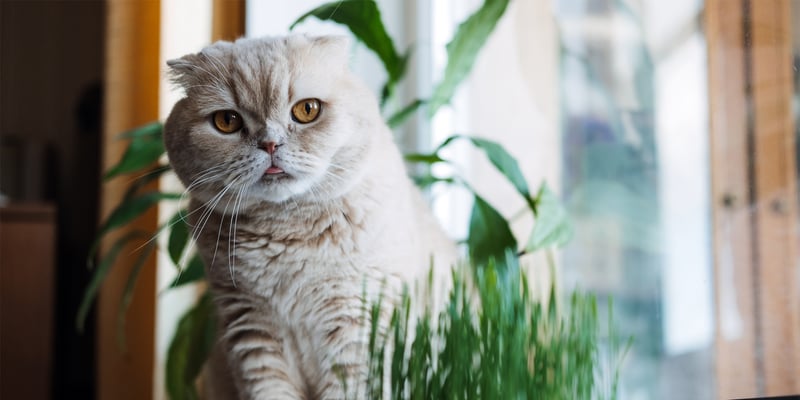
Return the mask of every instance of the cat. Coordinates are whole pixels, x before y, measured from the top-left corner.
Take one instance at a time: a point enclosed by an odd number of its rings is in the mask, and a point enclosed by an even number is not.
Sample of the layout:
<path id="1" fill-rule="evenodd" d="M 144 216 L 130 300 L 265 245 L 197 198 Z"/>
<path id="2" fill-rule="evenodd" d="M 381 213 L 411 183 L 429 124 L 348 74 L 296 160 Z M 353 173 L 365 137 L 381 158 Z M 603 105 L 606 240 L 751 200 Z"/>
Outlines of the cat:
<path id="1" fill-rule="evenodd" d="M 296 35 L 215 42 L 200 52 L 167 62 L 174 82 L 185 92 L 165 122 L 164 139 L 170 163 L 190 194 L 189 218 L 198 249 L 205 262 L 208 281 L 218 315 L 219 341 L 207 368 L 208 397 L 214 399 L 333 399 L 363 398 L 367 363 L 365 347 L 367 325 L 365 307 L 380 296 L 388 306 L 397 300 L 400 287 L 428 274 L 432 264 L 447 266 L 455 260 L 455 247 L 440 228 L 421 195 L 406 174 L 403 159 L 381 115 L 375 95 L 348 69 L 349 38 L 337 36 Z M 384 311 L 379 325 L 387 323 Z"/>

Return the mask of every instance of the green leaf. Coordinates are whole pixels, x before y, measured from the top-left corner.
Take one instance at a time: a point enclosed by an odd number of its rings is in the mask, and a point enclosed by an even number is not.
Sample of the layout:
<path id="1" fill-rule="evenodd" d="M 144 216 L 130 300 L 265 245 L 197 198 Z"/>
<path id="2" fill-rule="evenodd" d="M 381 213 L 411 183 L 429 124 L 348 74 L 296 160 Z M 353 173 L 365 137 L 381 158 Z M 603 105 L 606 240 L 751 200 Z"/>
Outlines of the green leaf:
<path id="1" fill-rule="evenodd" d="M 163 131 L 161 123 L 156 122 L 146 125 L 123 134 L 122 137 L 131 139 L 130 143 L 118 164 L 113 167 L 105 174 L 104 179 L 108 180 L 121 174 L 139 171 L 157 161 L 165 152 L 162 137 Z"/>
<path id="2" fill-rule="evenodd" d="M 163 200 L 180 200 L 182 196 L 180 193 L 167 193 L 154 191 L 146 193 L 142 195 L 122 202 L 110 215 L 105 222 L 102 228 L 99 230 L 98 237 L 104 235 L 114 229 L 118 228 L 127 224 Z"/>
<path id="3" fill-rule="evenodd" d="M 195 282 L 202 280 L 205 276 L 204 264 L 199 255 L 195 254 L 189 261 L 187 266 L 180 271 L 178 276 L 173 281 L 170 285 L 170 288 L 174 288 L 183 285 Z"/>
<path id="4" fill-rule="evenodd" d="M 443 79 L 436 87 L 430 100 L 430 106 L 428 110 L 429 116 L 433 116 L 441 106 L 449 102 L 457 87 L 468 74 L 472 68 L 477 55 L 506 9 L 510 0 L 484 0 L 483 5 L 473 14 L 459 26 L 453 38 L 447 45 L 448 60 Z"/>
<path id="5" fill-rule="evenodd" d="M 140 231 L 132 231 L 117 239 L 111 246 L 108 251 L 104 256 L 98 266 L 94 271 L 93 275 L 84 293 L 76 318 L 76 328 L 79 332 L 83 332 L 86 317 L 96 296 L 100 286 L 109 272 L 120 252 L 128 242 L 138 237 L 146 237 L 147 235 Z"/>
<path id="6" fill-rule="evenodd" d="M 399 126 L 404 122 L 418 109 L 423 105 L 427 103 L 427 101 L 422 99 L 417 99 L 402 109 L 398 111 L 387 120 L 388 126 L 393 129 Z"/>
<path id="7" fill-rule="evenodd" d="M 198 399 L 199 397 L 194 384 L 215 343 L 216 331 L 215 315 L 210 295 L 207 291 L 199 300 L 197 304 L 184 315 L 179 322 L 168 350 L 165 371 L 165 380 L 167 391 L 171 400 Z"/>
<path id="8" fill-rule="evenodd" d="M 393 86 L 403 75 L 406 63 L 406 57 L 400 55 L 395 49 L 394 43 L 388 34 L 381 19 L 380 11 L 374 0 L 342 0 L 323 4 L 300 17 L 290 26 L 290 30 L 307 18 L 312 16 L 323 21 L 332 21 L 346 26 L 358 40 L 362 42 L 379 57 L 387 72 L 389 79 L 385 92 L 390 93 Z"/>
<path id="9" fill-rule="evenodd" d="M 168 251 L 171 259 L 176 266 L 180 265 L 181 258 L 189 240 L 189 228 L 187 223 L 184 218 L 186 214 L 186 209 L 181 209 L 171 218 L 167 226 L 171 228 L 170 235 L 168 241 Z"/>
<path id="10" fill-rule="evenodd" d="M 533 230 L 525 249 L 526 252 L 533 252 L 540 249 L 555 246 L 562 246 L 568 242 L 571 238 L 573 233 L 573 229 L 566 210 L 561 203 L 558 198 L 549 188 L 544 182 L 538 193 L 537 198 L 538 212 Z"/>
<path id="11" fill-rule="evenodd" d="M 145 138 L 145 137 L 161 139 L 163 132 L 163 123 L 156 121 L 135 128 L 125 132 L 121 133 L 118 137 L 120 139 L 124 139 Z"/>
<path id="12" fill-rule="evenodd" d="M 495 142 L 485 139 L 473 137 L 467 138 L 477 147 L 485 152 L 490 161 L 514 186 L 521 195 L 527 199 L 531 197 L 528 185 L 523 175 L 515 158 L 508 153 L 502 146 Z"/>
<path id="13" fill-rule="evenodd" d="M 444 183 L 451 184 L 456 182 L 455 178 L 449 177 L 437 177 L 429 174 L 427 175 L 415 176 L 411 179 L 413 179 L 415 184 L 420 188 L 425 188 L 434 184 L 435 183 Z"/>
<path id="14" fill-rule="evenodd" d="M 472 260 L 478 266 L 486 265 L 491 258 L 499 262 L 504 261 L 508 250 L 516 253 L 517 242 L 510 229 L 508 223 L 503 216 L 482 198 L 475 193 L 474 203 L 470 220 L 467 242 Z"/>
<path id="15" fill-rule="evenodd" d="M 412 153 L 404 155 L 405 161 L 410 162 L 430 164 L 441 162 L 447 162 L 443 159 L 436 153 L 426 154 L 416 153 Z"/>
<path id="16" fill-rule="evenodd" d="M 498 143 L 487 139 L 462 135 L 455 135 L 448 138 L 439 146 L 434 154 L 437 154 L 440 149 L 447 146 L 454 141 L 458 139 L 464 139 L 468 140 L 474 145 L 485 153 L 487 157 L 499 172 L 503 174 L 506 178 L 522 196 L 530 208 L 534 213 L 537 212 L 535 203 L 531 197 L 529 187 L 523 175 L 516 159 L 512 156 Z"/>
<path id="17" fill-rule="evenodd" d="M 138 276 L 141 270 L 148 258 L 156 247 L 156 242 L 151 240 L 142 249 L 129 274 L 123 292 L 120 302 L 117 317 L 117 334 L 118 344 L 121 349 L 125 349 L 126 338 L 125 335 L 125 326 L 127 310 L 133 298 L 133 291 L 138 280 Z"/>

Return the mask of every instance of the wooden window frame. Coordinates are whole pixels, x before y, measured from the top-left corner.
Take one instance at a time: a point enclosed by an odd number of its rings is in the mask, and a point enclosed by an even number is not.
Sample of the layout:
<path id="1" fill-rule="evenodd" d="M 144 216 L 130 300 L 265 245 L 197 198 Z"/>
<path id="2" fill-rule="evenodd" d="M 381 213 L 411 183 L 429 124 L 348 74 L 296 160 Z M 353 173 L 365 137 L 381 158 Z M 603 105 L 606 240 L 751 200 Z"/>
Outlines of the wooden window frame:
<path id="1" fill-rule="evenodd" d="M 800 300 L 797 275 L 797 179 L 794 118 L 792 110 L 793 73 L 790 0 L 706 0 L 705 24 L 708 47 L 712 189 L 713 237 L 715 260 L 716 356 L 717 398 L 772 396 L 800 393 Z"/>

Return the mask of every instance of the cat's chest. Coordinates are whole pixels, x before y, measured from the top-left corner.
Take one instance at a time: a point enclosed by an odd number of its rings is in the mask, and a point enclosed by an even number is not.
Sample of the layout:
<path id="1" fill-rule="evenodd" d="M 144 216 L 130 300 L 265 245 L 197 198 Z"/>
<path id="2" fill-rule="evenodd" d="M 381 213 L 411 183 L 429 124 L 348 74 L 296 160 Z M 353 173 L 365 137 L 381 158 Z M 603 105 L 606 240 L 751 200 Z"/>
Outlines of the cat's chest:
<path id="1" fill-rule="evenodd" d="M 363 224 L 351 216 L 340 215 L 312 220 L 298 219 L 292 222 L 274 221 L 251 221 L 244 224 L 237 224 L 235 229 L 223 219 L 219 221 L 219 226 L 199 244 L 209 266 L 208 271 L 212 285 L 226 287 L 234 286 L 237 290 L 249 292 L 260 297 L 269 298 L 285 295 L 288 287 L 295 286 L 299 287 L 317 285 L 319 281 L 351 281 L 370 274 L 379 267 L 381 250 L 374 244 L 381 235 L 375 224 Z M 273 225 L 258 226 L 257 223 Z"/>

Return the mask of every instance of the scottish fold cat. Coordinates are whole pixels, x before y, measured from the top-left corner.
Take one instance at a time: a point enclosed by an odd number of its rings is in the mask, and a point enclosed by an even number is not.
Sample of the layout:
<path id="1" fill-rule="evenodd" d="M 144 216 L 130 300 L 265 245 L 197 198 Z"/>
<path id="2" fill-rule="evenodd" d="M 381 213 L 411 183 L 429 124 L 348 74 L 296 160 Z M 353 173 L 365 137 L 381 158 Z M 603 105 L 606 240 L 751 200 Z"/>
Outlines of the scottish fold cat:
<path id="1" fill-rule="evenodd" d="M 366 305 L 382 292 L 385 304 L 391 304 L 402 285 L 427 274 L 432 259 L 447 266 L 454 258 L 454 247 L 439 228 L 422 197 L 405 172 L 403 160 L 370 90 L 348 69 L 349 41 L 344 37 L 292 35 L 215 43 L 199 52 L 168 62 L 174 80 L 186 93 L 174 107 L 165 125 L 165 142 L 170 162 L 190 194 L 189 217 L 198 247 L 206 265 L 208 282 L 218 311 L 219 342 L 205 375 L 209 399 L 337 399 L 362 397 L 366 372 Z"/>

